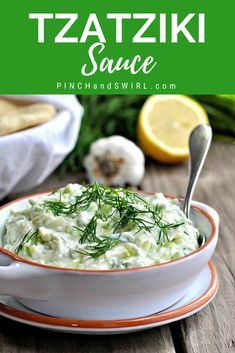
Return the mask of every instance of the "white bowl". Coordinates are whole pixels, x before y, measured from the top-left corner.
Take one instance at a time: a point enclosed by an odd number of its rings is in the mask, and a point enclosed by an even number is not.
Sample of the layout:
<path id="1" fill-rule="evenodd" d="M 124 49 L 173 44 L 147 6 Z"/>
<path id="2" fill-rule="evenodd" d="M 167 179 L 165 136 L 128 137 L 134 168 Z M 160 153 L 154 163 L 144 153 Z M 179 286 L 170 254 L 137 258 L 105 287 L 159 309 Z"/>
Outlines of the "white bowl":
<path id="1" fill-rule="evenodd" d="M 191 209 L 191 216 L 196 226 L 207 238 L 206 243 L 198 250 L 182 258 L 166 263 L 152 266 L 122 270 L 81 270 L 61 268 L 38 264 L 18 256 L 0 247 L 0 294 L 14 296 L 26 306 L 38 312 L 57 317 L 87 320 L 108 320 L 125 319 L 149 315 L 165 309 L 180 300 L 187 292 L 195 279 L 206 266 L 214 251 L 218 238 L 219 218 L 217 212 L 207 205 L 195 202 Z M 19 211 L 27 206 L 29 198 L 43 195 L 39 194 L 16 200 L 0 208 L 0 238 L 4 231 L 4 224 L 12 208 Z"/>
<path id="2" fill-rule="evenodd" d="M 67 155 L 71 152 L 75 145 L 78 137 L 83 109 L 74 95 L 45 95 L 43 96 L 33 95 L 4 96 L 9 99 L 14 99 L 19 101 L 46 102 L 54 105 L 57 110 L 56 116 L 48 122 L 31 128 L 0 137 L 0 178 L 1 182 L 0 187 L 0 200 L 10 193 L 24 192 L 31 189 L 40 184 L 57 168 Z"/>

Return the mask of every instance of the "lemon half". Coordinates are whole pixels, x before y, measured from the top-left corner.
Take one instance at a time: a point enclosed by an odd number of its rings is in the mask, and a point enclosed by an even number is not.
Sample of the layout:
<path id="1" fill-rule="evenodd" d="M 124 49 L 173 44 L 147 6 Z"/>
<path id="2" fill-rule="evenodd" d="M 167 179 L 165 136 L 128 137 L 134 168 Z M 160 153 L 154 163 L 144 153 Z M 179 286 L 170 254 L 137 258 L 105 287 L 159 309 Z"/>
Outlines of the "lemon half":
<path id="1" fill-rule="evenodd" d="M 191 131 L 198 125 L 203 123 L 208 124 L 209 122 L 207 114 L 203 107 L 191 98 L 183 95 L 152 95 L 145 102 L 140 112 L 137 129 L 137 135 L 141 146 L 144 152 L 156 160 L 166 163 L 177 163 L 187 159 L 189 154 L 188 143 Z"/>

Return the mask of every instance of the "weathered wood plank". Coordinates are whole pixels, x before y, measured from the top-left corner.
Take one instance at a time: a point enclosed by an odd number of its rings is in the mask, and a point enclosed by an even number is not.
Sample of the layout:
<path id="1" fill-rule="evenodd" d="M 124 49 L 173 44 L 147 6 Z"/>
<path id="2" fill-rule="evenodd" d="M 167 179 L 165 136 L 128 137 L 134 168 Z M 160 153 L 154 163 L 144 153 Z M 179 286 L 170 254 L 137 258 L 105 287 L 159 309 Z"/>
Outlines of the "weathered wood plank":
<path id="1" fill-rule="evenodd" d="M 164 353 L 175 353 L 174 347 L 169 328 L 166 326 L 138 333 L 128 334 L 116 336 L 98 336 L 72 335 L 46 331 L 13 322 L 4 318 L 0 317 L 0 352 L 7 353 L 59 353 L 57 352 L 69 353 L 73 352 L 80 353 L 153 353 L 159 352 Z"/>
<path id="2" fill-rule="evenodd" d="M 165 326 L 146 331 L 131 334 L 116 336 L 112 336 L 110 343 L 112 348 L 112 353 L 159 353 L 175 353 L 174 345 L 172 340 L 170 331 L 168 326 Z"/>
<path id="3" fill-rule="evenodd" d="M 234 308 L 235 306 L 234 279 L 231 275 L 226 266 L 222 265 L 223 260 L 218 251 L 215 262 L 220 274 L 220 290 L 213 302 L 206 308 L 197 314 L 181 322 L 170 325 L 176 343 L 179 341 L 184 342 L 185 352 L 196 353 L 212 352 L 215 353 L 228 353 L 235 352 L 235 339 L 234 333 L 235 312 Z"/>

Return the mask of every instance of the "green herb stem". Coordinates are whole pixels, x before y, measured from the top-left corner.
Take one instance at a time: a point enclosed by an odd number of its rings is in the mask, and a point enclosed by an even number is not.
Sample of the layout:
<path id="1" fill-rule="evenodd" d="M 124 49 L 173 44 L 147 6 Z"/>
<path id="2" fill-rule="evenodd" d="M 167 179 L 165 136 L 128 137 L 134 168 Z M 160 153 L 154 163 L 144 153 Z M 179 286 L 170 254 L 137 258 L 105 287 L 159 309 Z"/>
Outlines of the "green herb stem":
<path id="1" fill-rule="evenodd" d="M 26 243 L 31 242 L 31 245 L 36 244 L 38 240 L 38 230 L 34 231 L 31 229 L 24 235 L 21 241 L 17 247 L 16 246 L 15 253 L 17 254 L 21 253 L 20 252 L 23 248 Z"/>

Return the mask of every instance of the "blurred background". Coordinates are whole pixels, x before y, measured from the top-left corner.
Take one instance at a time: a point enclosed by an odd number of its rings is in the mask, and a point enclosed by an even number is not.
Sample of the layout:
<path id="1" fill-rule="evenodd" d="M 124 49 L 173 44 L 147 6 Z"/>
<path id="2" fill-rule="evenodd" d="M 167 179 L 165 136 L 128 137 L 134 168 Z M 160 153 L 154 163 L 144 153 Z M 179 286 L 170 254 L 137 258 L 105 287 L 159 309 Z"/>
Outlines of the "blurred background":
<path id="1" fill-rule="evenodd" d="M 44 95 L 38 96 L 25 95 L 21 96 L 0 96 L 0 195 L 1 203 L 26 194 L 54 189 L 70 182 L 97 181 L 107 184 L 138 187 L 150 191 L 160 191 L 178 196 L 183 196 L 187 182 L 187 159 L 188 155 L 187 144 L 191 130 L 200 123 L 209 123 L 213 129 L 213 144 L 202 177 L 201 186 L 207 189 L 215 177 L 220 186 L 226 181 L 222 177 L 223 173 L 233 176 L 235 152 L 235 95 L 199 95 L 195 96 L 165 95 L 146 96 L 136 95 L 106 95 L 82 96 Z"/>

